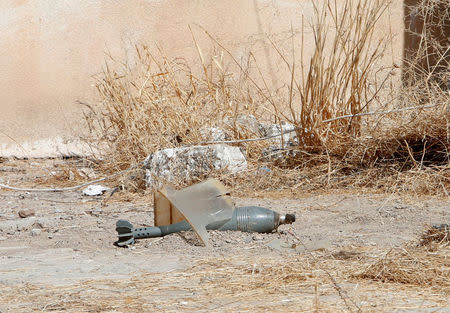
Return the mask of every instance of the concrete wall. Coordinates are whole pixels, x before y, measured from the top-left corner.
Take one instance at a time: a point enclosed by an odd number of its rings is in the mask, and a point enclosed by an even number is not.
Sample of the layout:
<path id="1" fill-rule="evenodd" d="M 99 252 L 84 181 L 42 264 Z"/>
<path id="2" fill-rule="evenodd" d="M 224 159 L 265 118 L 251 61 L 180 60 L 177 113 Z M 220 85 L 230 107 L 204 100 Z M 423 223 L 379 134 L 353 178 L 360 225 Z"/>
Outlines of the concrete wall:
<path id="1" fill-rule="evenodd" d="M 103 64 L 106 50 L 119 59 L 133 49 L 135 43 L 159 43 L 171 56 L 191 55 L 195 52 L 187 25 L 200 25 L 215 35 L 237 55 L 254 46 L 265 59 L 264 65 L 269 72 L 278 67 L 267 54 L 267 50 L 259 44 L 265 33 L 275 34 L 288 33 L 292 25 L 298 31 L 302 15 L 312 17 L 312 0 L 168 0 L 0 0 L 0 155 L 11 155 L 35 157 L 69 153 L 78 150 L 72 141 L 79 129 L 80 113 L 76 100 L 95 101 L 94 81 L 92 76 L 100 71 Z M 385 36 L 392 32 L 397 36 L 389 60 L 399 60 L 402 53 L 403 10 L 401 1 L 395 1 L 382 21 L 377 36 Z M 198 37 L 201 46 L 208 47 L 211 42 L 198 31 Z M 312 51 L 312 36 L 305 39 L 305 51 Z"/>

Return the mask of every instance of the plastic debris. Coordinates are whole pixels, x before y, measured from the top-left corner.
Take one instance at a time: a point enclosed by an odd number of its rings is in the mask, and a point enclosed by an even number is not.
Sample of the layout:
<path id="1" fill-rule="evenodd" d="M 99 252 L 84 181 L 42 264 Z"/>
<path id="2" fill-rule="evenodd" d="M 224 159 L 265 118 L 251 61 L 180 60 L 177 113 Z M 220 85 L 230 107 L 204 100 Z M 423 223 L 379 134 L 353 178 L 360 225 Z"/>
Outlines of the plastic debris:
<path id="1" fill-rule="evenodd" d="M 105 194 L 103 193 L 110 189 L 101 185 L 89 185 L 87 188 L 83 189 L 82 194 L 86 196 L 98 196 L 103 194 Z"/>

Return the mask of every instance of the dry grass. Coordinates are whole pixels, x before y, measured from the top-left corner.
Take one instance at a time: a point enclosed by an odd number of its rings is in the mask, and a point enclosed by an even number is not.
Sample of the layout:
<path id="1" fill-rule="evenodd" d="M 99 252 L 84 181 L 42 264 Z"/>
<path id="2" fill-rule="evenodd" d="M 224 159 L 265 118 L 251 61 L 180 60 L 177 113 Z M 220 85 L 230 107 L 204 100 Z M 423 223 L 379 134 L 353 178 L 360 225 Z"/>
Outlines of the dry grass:
<path id="1" fill-rule="evenodd" d="M 314 3 L 313 25 L 303 25 L 301 33 L 312 30 L 316 46 L 312 56 L 307 56 L 291 47 L 291 51 L 285 51 L 275 42 L 268 39 L 279 59 L 275 60 L 289 73 L 281 88 L 274 90 L 264 75 L 257 59 L 251 52 L 245 60 L 238 60 L 212 35 L 205 31 L 216 46 L 212 53 L 204 54 L 197 44 L 193 32 L 193 42 L 198 52 L 198 62 L 184 59 L 169 59 L 162 50 L 141 46 L 136 47 L 136 60 L 133 64 L 117 62 L 111 57 L 97 81 L 101 103 L 94 105 L 86 104 L 86 119 L 90 134 L 86 139 L 101 155 L 103 169 L 112 170 L 123 169 L 142 160 L 148 155 L 158 149 L 196 144 L 210 140 L 201 133 L 208 127 L 224 128 L 230 139 L 260 137 L 236 120 L 244 114 L 252 114 L 261 122 L 291 122 L 297 127 L 298 145 L 285 149 L 281 160 L 263 160 L 260 152 L 274 143 L 267 141 L 239 143 L 245 150 L 250 166 L 245 174 L 234 176 L 211 173 L 238 190 L 275 190 L 284 189 L 309 190 L 341 188 L 370 188 L 376 190 L 448 196 L 450 185 L 450 159 L 448 150 L 450 141 L 450 117 L 448 93 L 435 78 L 436 74 L 447 75 L 442 64 L 448 61 L 447 52 L 437 46 L 439 64 L 414 71 L 423 61 L 422 57 L 410 58 L 403 71 L 415 74 L 402 75 L 411 82 L 398 89 L 393 89 L 397 65 L 383 66 L 383 58 L 391 38 L 375 39 L 374 33 L 380 19 L 390 4 L 386 1 L 346 0 L 338 6 L 335 1 L 329 0 L 320 5 Z M 435 105 L 432 109 L 342 118 L 338 117 L 372 111 L 377 112 L 418 105 Z M 429 45 L 437 45 L 431 34 L 425 26 L 421 38 Z M 434 10 L 429 0 L 424 0 L 421 6 Z M 262 175 L 259 169 L 265 165 L 271 172 Z M 433 20 L 433 25 L 445 27 L 445 22 Z M 420 47 L 418 55 L 431 50 Z"/>
<path id="2" fill-rule="evenodd" d="M 448 260 L 450 253 L 448 248 L 442 247 L 433 252 L 425 250 L 411 249 L 393 249 L 383 256 L 376 262 L 359 274 L 355 275 L 356 278 L 370 279 L 376 281 L 413 285 L 424 287 L 430 287 L 444 294 L 450 294 L 450 268 Z"/>
<path id="3" fill-rule="evenodd" d="M 413 309 L 448 305 L 447 297 L 450 292 L 450 270 L 448 262 L 449 248 L 442 246 L 437 251 L 430 252 L 420 247 L 391 250 L 387 253 L 373 249 L 352 249 L 337 253 L 317 252 L 310 254 L 286 254 L 277 258 L 271 257 L 238 255 L 222 258 L 213 257 L 197 260 L 190 268 L 171 272 L 136 275 L 130 279 L 114 280 L 94 280 L 68 286 L 41 288 L 28 284 L 16 287 L 2 287 L 1 301 L 15 307 L 17 312 L 59 311 L 72 312 L 144 312 L 148 311 L 177 312 L 183 311 L 257 312 L 264 311 L 291 312 L 295 311 L 334 312 L 338 311 L 357 312 L 391 312 L 399 307 Z"/>
<path id="4" fill-rule="evenodd" d="M 449 264 L 450 251 L 449 226 L 443 223 L 442 225 L 426 226 L 418 242 L 412 242 L 408 244 L 403 248 L 394 248 L 378 258 L 378 260 L 359 273 L 353 276 L 357 278 L 369 279 L 386 283 L 395 283 L 420 286 L 421 287 L 429 287 L 436 291 L 446 295 L 450 294 L 450 262 Z"/>
<path id="5" fill-rule="evenodd" d="M 202 63 L 203 72 L 198 73 L 187 64 L 185 59 L 169 60 L 160 49 L 154 54 L 147 46 L 136 46 L 137 61 L 133 65 L 125 64 L 118 69 L 107 66 L 98 79 L 96 86 L 103 102 L 97 106 L 85 104 L 88 109 L 85 117 L 92 136 L 86 139 L 93 145 L 99 144 L 104 147 L 101 151 L 108 162 L 116 167 L 123 168 L 140 161 L 152 152 L 162 148 L 193 144 L 208 140 L 202 134 L 202 130 L 209 127 L 218 127 L 232 131 L 238 139 L 246 132 L 233 124 L 235 118 L 241 114 L 254 114 L 257 107 L 251 94 L 246 92 L 246 80 L 226 72 L 220 57 L 212 57 L 207 65 Z M 111 58 L 110 62 L 117 65 Z"/>
<path id="6" fill-rule="evenodd" d="M 298 127 L 297 134 L 305 146 L 312 146 L 317 149 L 334 142 L 336 136 L 357 137 L 361 134 L 362 118 L 358 117 L 347 119 L 340 119 L 327 123 L 322 121 L 345 115 L 349 115 L 370 111 L 379 99 L 379 94 L 391 73 L 391 69 L 384 69 L 380 64 L 390 38 L 374 40 L 374 34 L 378 21 L 388 7 L 388 1 L 378 1 L 362 0 L 358 1 L 346 0 L 338 5 L 335 1 L 324 1 L 321 7 L 313 1 L 314 9 L 314 18 L 312 27 L 315 43 L 314 53 L 307 62 L 301 50 L 300 65 L 296 68 L 295 64 L 297 60 L 293 59 L 289 67 L 291 74 L 291 80 L 288 86 L 289 99 L 287 105 L 289 112 L 288 119 Z M 381 83 L 377 81 L 381 78 Z"/>

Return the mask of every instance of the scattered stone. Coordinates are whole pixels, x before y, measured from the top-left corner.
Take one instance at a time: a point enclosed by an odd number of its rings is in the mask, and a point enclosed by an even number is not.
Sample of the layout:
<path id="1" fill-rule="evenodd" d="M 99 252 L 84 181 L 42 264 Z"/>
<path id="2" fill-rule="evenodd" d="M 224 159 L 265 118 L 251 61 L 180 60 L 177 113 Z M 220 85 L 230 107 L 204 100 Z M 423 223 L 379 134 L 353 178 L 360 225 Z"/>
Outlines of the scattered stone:
<path id="1" fill-rule="evenodd" d="M 97 196 L 101 195 L 106 191 L 110 189 L 101 185 L 89 185 L 87 188 L 83 189 L 82 194 L 86 196 Z"/>
<path id="2" fill-rule="evenodd" d="M 93 207 L 93 209 L 85 211 L 88 214 L 95 217 L 99 217 L 102 212 L 101 209 L 96 208 L 95 210 Z"/>
<path id="3" fill-rule="evenodd" d="M 25 210 L 20 210 L 18 213 L 18 215 L 22 218 L 26 218 L 32 216 L 36 215 L 35 214 L 35 211 L 31 209 L 23 209 Z"/>
<path id="4" fill-rule="evenodd" d="M 32 229 L 30 233 L 32 237 L 33 236 L 39 236 L 41 233 L 42 232 L 41 229 Z"/>
<path id="5" fill-rule="evenodd" d="M 297 245 L 291 242 L 286 238 L 276 238 L 267 243 L 267 246 L 272 249 L 277 250 L 281 252 L 295 252 L 297 247 Z"/>
<path id="6" fill-rule="evenodd" d="M 144 162 L 144 166 L 146 169 L 146 181 L 149 186 L 155 185 L 160 179 L 170 182 L 181 180 L 187 182 L 203 177 L 209 174 L 213 171 L 224 171 L 230 173 L 235 173 L 243 171 L 247 168 L 247 161 L 239 148 L 222 144 L 216 144 L 208 146 L 197 146 L 174 148 L 166 149 L 158 151 L 148 157 Z"/>
<path id="7" fill-rule="evenodd" d="M 286 159 L 287 156 L 295 156 L 295 151 L 292 151 L 284 148 L 280 148 L 280 146 L 275 146 L 273 145 L 263 149 L 262 153 L 262 160 L 265 161 L 271 161 L 269 162 L 280 161 Z"/>
<path id="8" fill-rule="evenodd" d="M 25 170 L 23 169 L 11 166 L 3 166 L 0 168 L 0 172 L 4 172 L 21 173 L 25 173 Z"/>

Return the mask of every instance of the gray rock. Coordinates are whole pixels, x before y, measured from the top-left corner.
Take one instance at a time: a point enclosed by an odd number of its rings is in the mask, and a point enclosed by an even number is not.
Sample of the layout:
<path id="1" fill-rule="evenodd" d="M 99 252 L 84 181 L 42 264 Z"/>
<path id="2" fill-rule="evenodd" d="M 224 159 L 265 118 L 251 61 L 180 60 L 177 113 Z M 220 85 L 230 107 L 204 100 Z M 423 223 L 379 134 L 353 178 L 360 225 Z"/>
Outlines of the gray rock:
<path id="1" fill-rule="evenodd" d="M 18 213 L 18 215 L 22 218 L 26 218 L 32 216 L 36 215 L 35 214 L 35 211 L 32 209 L 23 209 L 25 210 L 20 210 Z"/>
<path id="2" fill-rule="evenodd" d="M 263 149 L 261 155 L 263 161 L 272 162 L 277 161 L 281 161 L 286 160 L 287 157 L 294 157 L 298 154 L 297 153 L 296 151 L 292 151 L 288 149 L 284 148 L 282 148 L 278 145 L 273 145 Z"/>
<path id="3" fill-rule="evenodd" d="M 148 186 L 152 186 L 162 181 L 172 182 L 178 180 L 189 182 L 193 180 L 207 175 L 214 171 L 224 171 L 230 173 L 236 173 L 247 169 L 247 161 L 239 148 L 222 144 L 216 144 L 208 146 L 196 146 L 166 149 L 158 151 L 148 157 L 144 162 L 144 166 L 146 169 L 146 180 Z"/>

